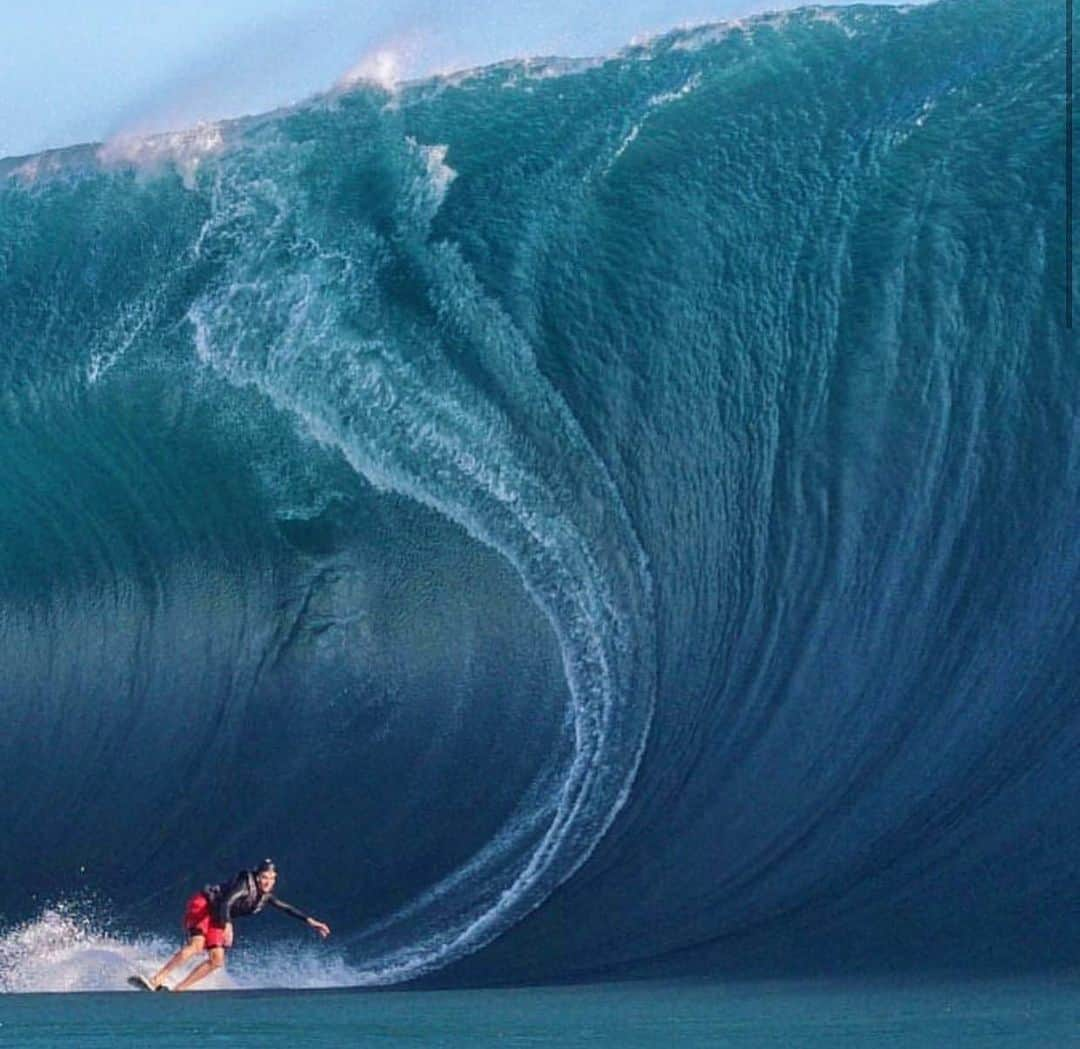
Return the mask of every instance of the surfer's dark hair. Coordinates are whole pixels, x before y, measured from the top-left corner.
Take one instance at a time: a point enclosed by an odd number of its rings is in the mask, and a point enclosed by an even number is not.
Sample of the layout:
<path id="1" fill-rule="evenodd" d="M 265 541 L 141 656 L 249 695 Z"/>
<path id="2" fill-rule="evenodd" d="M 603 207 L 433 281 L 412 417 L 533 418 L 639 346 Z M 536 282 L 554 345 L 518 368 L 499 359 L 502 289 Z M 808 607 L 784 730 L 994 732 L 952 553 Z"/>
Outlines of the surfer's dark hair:
<path id="1" fill-rule="evenodd" d="M 255 874 L 260 874 L 268 872 L 272 872 L 276 873 L 276 867 L 272 859 L 266 858 L 255 869 Z"/>

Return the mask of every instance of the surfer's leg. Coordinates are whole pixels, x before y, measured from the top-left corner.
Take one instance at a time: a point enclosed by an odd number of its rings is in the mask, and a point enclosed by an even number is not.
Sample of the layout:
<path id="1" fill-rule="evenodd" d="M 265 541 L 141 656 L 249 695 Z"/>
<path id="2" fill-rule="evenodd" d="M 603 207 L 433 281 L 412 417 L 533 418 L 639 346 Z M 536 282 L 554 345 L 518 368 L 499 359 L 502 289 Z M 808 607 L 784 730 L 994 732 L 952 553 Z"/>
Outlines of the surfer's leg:
<path id="1" fill-rule="evenodd" d="M 225 963 L 225 949 L 221 947 L 212 947 L 209 951 L 209 958 L 191 971 L 173 990 L 178 992 L 186 990 L 216 970 L 223 967 Z"/>
<path id="2" fill-rule="evenodd" d="M 155 975 L 150 978 L 150 982 L 155 988 L 161 984 L 165 976 L 178 965 L 205 950 L 205 937 L 197 933 L 192 935 L 187 944 L 175 953 Z"/>

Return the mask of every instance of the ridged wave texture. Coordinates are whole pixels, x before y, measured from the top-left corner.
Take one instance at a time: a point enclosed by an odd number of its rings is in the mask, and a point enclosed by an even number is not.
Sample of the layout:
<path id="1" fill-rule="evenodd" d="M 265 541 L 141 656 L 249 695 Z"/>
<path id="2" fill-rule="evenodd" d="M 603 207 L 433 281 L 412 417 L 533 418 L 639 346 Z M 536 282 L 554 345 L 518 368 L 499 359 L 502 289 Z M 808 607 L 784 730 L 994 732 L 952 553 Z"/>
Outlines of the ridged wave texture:
<path id="1" fill-rule="evenodd" d="M 521 61 L 388 90 L 365 82 L 266 116 L 0 162 L 0 916 L 24 921 L 49 900 L 89 894 L 120 928 L 171 929 L 186 890 L 270 853 L 283 869 L 281 894 L 322 916 L 365 978 L 525 979 L 649 966 L 972 960 L 1080 961 L 1075 886 L 1080 735 L 1080 363 L 1066 322 L 1063 14 L 1049 0 L 948 0 L 928 7 L 810 10 L 676 32 L 599 61 Z"/>

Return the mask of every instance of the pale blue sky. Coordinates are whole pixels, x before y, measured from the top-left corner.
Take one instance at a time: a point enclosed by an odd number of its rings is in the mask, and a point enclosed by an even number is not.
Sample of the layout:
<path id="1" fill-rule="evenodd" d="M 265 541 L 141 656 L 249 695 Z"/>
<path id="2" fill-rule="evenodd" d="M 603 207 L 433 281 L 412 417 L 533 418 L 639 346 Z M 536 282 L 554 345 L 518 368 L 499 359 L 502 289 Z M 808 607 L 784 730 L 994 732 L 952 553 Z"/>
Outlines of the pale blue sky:
<path id="1" fill-rule="evenodd" d="M 263 111 L 323 91 L 352 69 L 386 52 L 394 55 L 402 78 L 537 54 L 585 55 L 610 52 L 640 34 L 662 31 L 685 22 L 716 21 L 757 11 L 799 6 L 796 0 L 385 0 L 99 0 L 0 0 L 0 157 L 114 136 L 185 126 L 201 120 Z"/>

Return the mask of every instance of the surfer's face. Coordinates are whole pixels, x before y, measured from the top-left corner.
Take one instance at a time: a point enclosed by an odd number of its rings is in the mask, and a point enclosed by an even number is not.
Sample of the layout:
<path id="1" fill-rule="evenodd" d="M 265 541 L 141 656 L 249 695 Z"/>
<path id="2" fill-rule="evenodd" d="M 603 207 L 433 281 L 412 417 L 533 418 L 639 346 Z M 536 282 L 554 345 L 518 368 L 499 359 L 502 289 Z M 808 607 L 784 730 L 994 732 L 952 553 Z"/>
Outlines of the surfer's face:
<path id="1" fill-rule="evenodd" d="M 276 881 L 277 876 L 275 871 L 262 871 L 257 876 L 257 881 L 260 891 L 264 893 L 271 891 Z"/>

